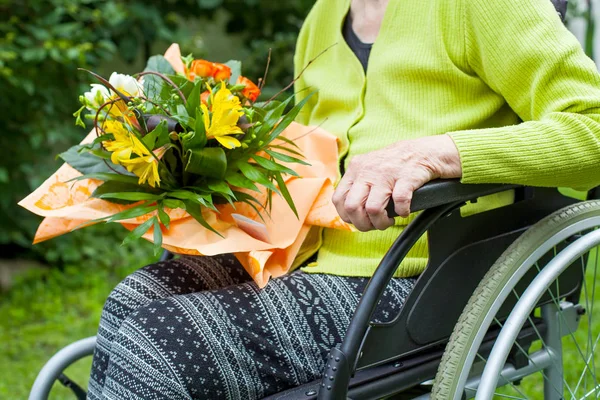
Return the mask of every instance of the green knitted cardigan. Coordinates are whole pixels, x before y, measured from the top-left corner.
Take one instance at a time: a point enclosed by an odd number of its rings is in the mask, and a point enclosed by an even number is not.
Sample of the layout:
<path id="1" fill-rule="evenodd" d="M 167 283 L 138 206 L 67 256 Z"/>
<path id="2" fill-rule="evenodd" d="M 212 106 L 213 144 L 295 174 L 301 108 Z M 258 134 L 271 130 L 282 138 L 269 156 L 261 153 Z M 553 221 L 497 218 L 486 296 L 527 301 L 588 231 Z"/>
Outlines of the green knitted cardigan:
<path id="1" fill-rule="evenodd" d="M 585 189 L 600 184 L 600 78 L 595 65 L 584 53 L 578 41 L 563 25 L 549 0 L 390 0 L 378 37 L 373 46 L 366 74 L 342 36 L 342 25 L 351 0 L 317 0 L 300 31 L 294 64 L 298 73 L 313 60 L 295 85 L 298 100 L 311 91 L 317 91 L 298 118 L 300 123 L 320 126 L 339 137 L 340 158 L 346 165 L 354 155 L 370 152 L 401 140 L 449 133 L 458 147 L 461 159 L 464 183 L 510 183 L 540 186 L 561 186 Z M 348 276 L 370 276 L 385 252 L 409 221 L 410 217 L 396 220 L 396 225 L 385 231 L 350 232 L 327 229 L 310 234 L 295 264 L 300 265 L 319 248 L 317 261 L 304 268 L 306 272 L 324 273 Z M 396 272 L 396 277 L 417 275 L 425 268 L 428 253 L 426 240 L 422 237 Z M 490 208 L 511 201 L 509 193 L 478 202 L 478 209 Z"/>

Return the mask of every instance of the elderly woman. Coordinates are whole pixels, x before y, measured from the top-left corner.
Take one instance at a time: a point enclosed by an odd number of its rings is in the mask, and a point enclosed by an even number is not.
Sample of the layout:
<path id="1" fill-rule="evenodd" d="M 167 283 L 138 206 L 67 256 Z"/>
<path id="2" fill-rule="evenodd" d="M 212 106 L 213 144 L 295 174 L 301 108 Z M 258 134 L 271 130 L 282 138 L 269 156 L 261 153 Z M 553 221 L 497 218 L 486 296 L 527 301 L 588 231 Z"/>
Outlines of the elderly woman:
<path id="1" fill-rule="evenodd" d="M 185 258 L 144 267 L 123 281 L 108 298 L 102 315 L 90 384 L 89 398 L 256 399 L 320 377 L 327 351 L 341 340 L 368 279 L 386 250 L 410 220 L 409 207 L 413 191 L 434 178 L 460 178 L 467 183 L 510 183 L 587 188 L 600 184 L 600 77 L 593 62 L 586 57 L 576 39 L 565 29 L 549 0 L 443 0 L 421 1 L 381 0 L 318 0 L 307 18 L 298 40 L 295 68 L 299 71 L 314 59 L 295 87 L 302 94 L 317 89 L 298 121 L 307 124 L 319 124 L 339 137 L 342 175 L 333 199 L 340 216 L 363 232 L 328 230 L 313 233 L 306 241 L 296 264 L 305 267 L 284 277 L 273 280 L 260 291 L 232 256 Z M 427 251 L 425 240 L 418 243 L 400 267 L 385 294 L 376 318 L 384 320 L 394 317 L 426 263 Z M 390 219 L 384 209 L 391 200 L 401 218 Z M 316 253 L 316 262 L 306 263 Z M 511 201 L 504 197 L 489 201 Z"/>

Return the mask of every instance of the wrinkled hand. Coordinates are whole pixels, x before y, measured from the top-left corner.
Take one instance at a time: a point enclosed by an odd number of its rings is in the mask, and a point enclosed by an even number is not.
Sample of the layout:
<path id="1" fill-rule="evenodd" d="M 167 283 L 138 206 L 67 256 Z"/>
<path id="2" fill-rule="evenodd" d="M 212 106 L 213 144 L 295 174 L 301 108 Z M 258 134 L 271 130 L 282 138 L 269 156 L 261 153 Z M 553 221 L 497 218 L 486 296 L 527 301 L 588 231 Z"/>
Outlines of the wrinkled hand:
<path id="1" fill-rule="evenodd" d="M 383 230 L 393 225 L 395 221 L 387 216 L 386 207 L 390 199 L 394 202 L 396 214 L 406 218 L 409 214 L 413 192 L 431 180 L 439 178 L 458 178 L 462 176 L 460 157 L 452 139 L 447 134 L 403 141 L 373 152 L 353 157 L 346 172 L 336 189 L 332 199 L 341 218 L 346 222 L 351 223 L 362 232 L 376 229 Z"/>

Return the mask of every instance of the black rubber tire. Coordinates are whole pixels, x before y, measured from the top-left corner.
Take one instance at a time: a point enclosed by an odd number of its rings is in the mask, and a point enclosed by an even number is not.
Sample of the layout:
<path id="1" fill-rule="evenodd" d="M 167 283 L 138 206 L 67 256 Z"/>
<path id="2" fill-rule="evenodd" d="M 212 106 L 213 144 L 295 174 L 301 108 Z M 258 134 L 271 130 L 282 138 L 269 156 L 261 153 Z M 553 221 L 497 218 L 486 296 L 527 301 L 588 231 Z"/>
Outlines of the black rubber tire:
<path id="1" fill-rule="evenodd" d="M 574 223 L 593 217 L 600 217 L 600 201 L 593 200 L 579 203 L 561 209 L 543 219 L 526 231 L 510 246 L 494 264 L 480 283 L 467 304 L 454 328 L 436 375 L 430 399 L 439 400 L 449 400 L 453 399 L 458 389 L 460 373 L 464 367 L 468 353 L 476 335 L 482 325 L 487 312 L 513 274 L 529 256 L 534 251 L 566 227 Z"/>

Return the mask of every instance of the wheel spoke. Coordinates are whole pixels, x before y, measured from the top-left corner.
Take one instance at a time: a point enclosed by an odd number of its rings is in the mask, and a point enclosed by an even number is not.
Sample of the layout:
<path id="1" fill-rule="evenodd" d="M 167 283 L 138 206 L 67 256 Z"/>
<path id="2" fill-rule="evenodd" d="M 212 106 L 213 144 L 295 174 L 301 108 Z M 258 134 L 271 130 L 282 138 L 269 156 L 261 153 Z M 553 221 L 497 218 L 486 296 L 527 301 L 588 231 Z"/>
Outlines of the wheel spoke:
<path id="1" fill-rule="evenodd" d="M 548 348 L 542 336 L 531 317 L 529 315 L 528 320 L 541 342 L 543 348 Z M 554 382 L 548 378 L 542 369 L 540 369 L 540 372 L 545 381 L 549 382 L 552 386 L 556 392 L 560 394 L 561 392 Z M 536 363 L 530 358 L 528 353 L 516 342 L 514 343 L 518 348 L 528 359 L 533 365 L 537 367 Z M 563 382 L 567 388 L 572 397 L 575 398 L 575 395 L 569 384 L 565 380 L 563 374 Z M 563 365 L 559 366 L 556 361 L 554 357 L 551 356 L 551 360 L 554 367 L 563 370 Z M 521 299 L 517 292 L 513 289 L 513 293 L 517 299 L 517 301 Z M 496 322 L 502 326 L 501 322 L 495 317 Z"/>
<path id="2" fill-rule="evenodd" d="M 594 360 L 594 352 L 597 345 L 600 340 L 600 333 L 599 333 L 595 340 L 593 346 L 592 344 L 591 354 L 589 354 L 586 365 L 582 374 L 579 380 L 575 389 L 576 393 L 578 389 L 584 376 L 588 376 L 584 373 L 586 372 L 588 368 L 588 364 L 590 360 L 590 359 Z M 587 389 L 588 388 L 584 389 L 587 390 Z"/>
<path id="3" fill-rule="evenodd" d="M 505 394 L 503 394 L 495 392 L 494 395 L 497 396 L 505 398 L 513 399 L 524 400 L 528 400 L 528 398 L 526 396 L 525 398 L 513 396 Z"/>
<path id="4" fill-rule="evenodd" d="M 507 381 L 510 386 L 522 396 L 523 396 L 522 399 L 527 400 L 528 400 L 528 396 L 523 393 L 513 382 L 503 377 L 501 372 L 500 374 L 500 377 L 506 381 Z M 484 364 L 487 363 L 487 360 L 482 356 L 478 353 L 475 355 L 481 359 L 484 363 Z M 512 397 L 518 399 L 520 399 L 517 397 Z"/>
<path id="5" fill-rule="evenodd" d="M 597 392 L 600 392 L 600 385 L 596 385 L 593 389 L 584 395 L 584 397 L 580 400 L 584 400 L 591 396 L 593 394 Z M 595 398 L 598 398 L 598 395 L 596 395 Z"/>
<path id="6" fill-rule="evenodd" d="M 511 399 L 524 400 L 528 400 L 528 398 L 518 397 L 500 393 L 496 392 L 493 394 L 496 396 L 498 396 Z M 477 391 L 476 390 L 475 388 L 465 387 L 465 389 L 473 391 Z"/>
<path id="7" fill-rule="evenodd" d="M 586 357 L 584 356 L 578 341 L 577 340 L 574 335 L 573 332 L 569 332 L 570 337 L 572 338 L 573 342 L 583 361 L 586 362 L 586 366 L 591 370 L 591 368 L 589 368 L 589 364 L 586 361 Z M 549 289 L 549 291 L 552 299 L 558 310 L 561 310 L 560 305 L 560 304 L 556 298 L 551 292 Z M 561 317 L 563 322 L 566 326 L 568 325 L 565 317 L 563 313 L 559 311 L 558 313 Z M 595 372 L 595 370 L 592 374 L 596 386 L 598 384 L 596 379 Z"/>
<path id="8" fill-rule="evenodd" d="M 588 293 L 586 279 L 585 281 L 586 271 L 586 262 L 584 257 L 582 254 L 581 258 L 582 280 L 583 278 L 582 288 L 583 294 L 585 297 L 586 310 L 590 310 Z M 586 358 L 589 363 L 589 354 L 591 339 L 591 327 L 590 314 L 589 311 L 587 316 L 588 322 L 588 339 L 586 342 Z M 584 381 L 584 390 L 587 391 L 587 375 L 585 372 L 587 371 L 587 367 L 585 367 L 576 385 L 575 391 L 576 393 L 583 378 Z M 592 348 L 592 354 L 593 352 L 593 345 Z"/>
<path id="9" fill-rule="evenodd" d="M 593 267 L 594 267 L 594 271 L 592 283 L 592 287 L 591 306 L 588 310 L 588 324 L 590 327 L 593 326 L 593 316 L 595 295 L 596 281 L 597 277 L 598 263 L 598 255 L 600 251 L 600 247 L 595 247 L 595 259 Z M 595 359 L 593 356 L 594 352 L 592 348 L 592 361 L 593 375 L 595 380 L 595 384 L 598 385 L 595 366 Z M 584 285 L 585 283 L 585 276 L 584 278 Z"/>

